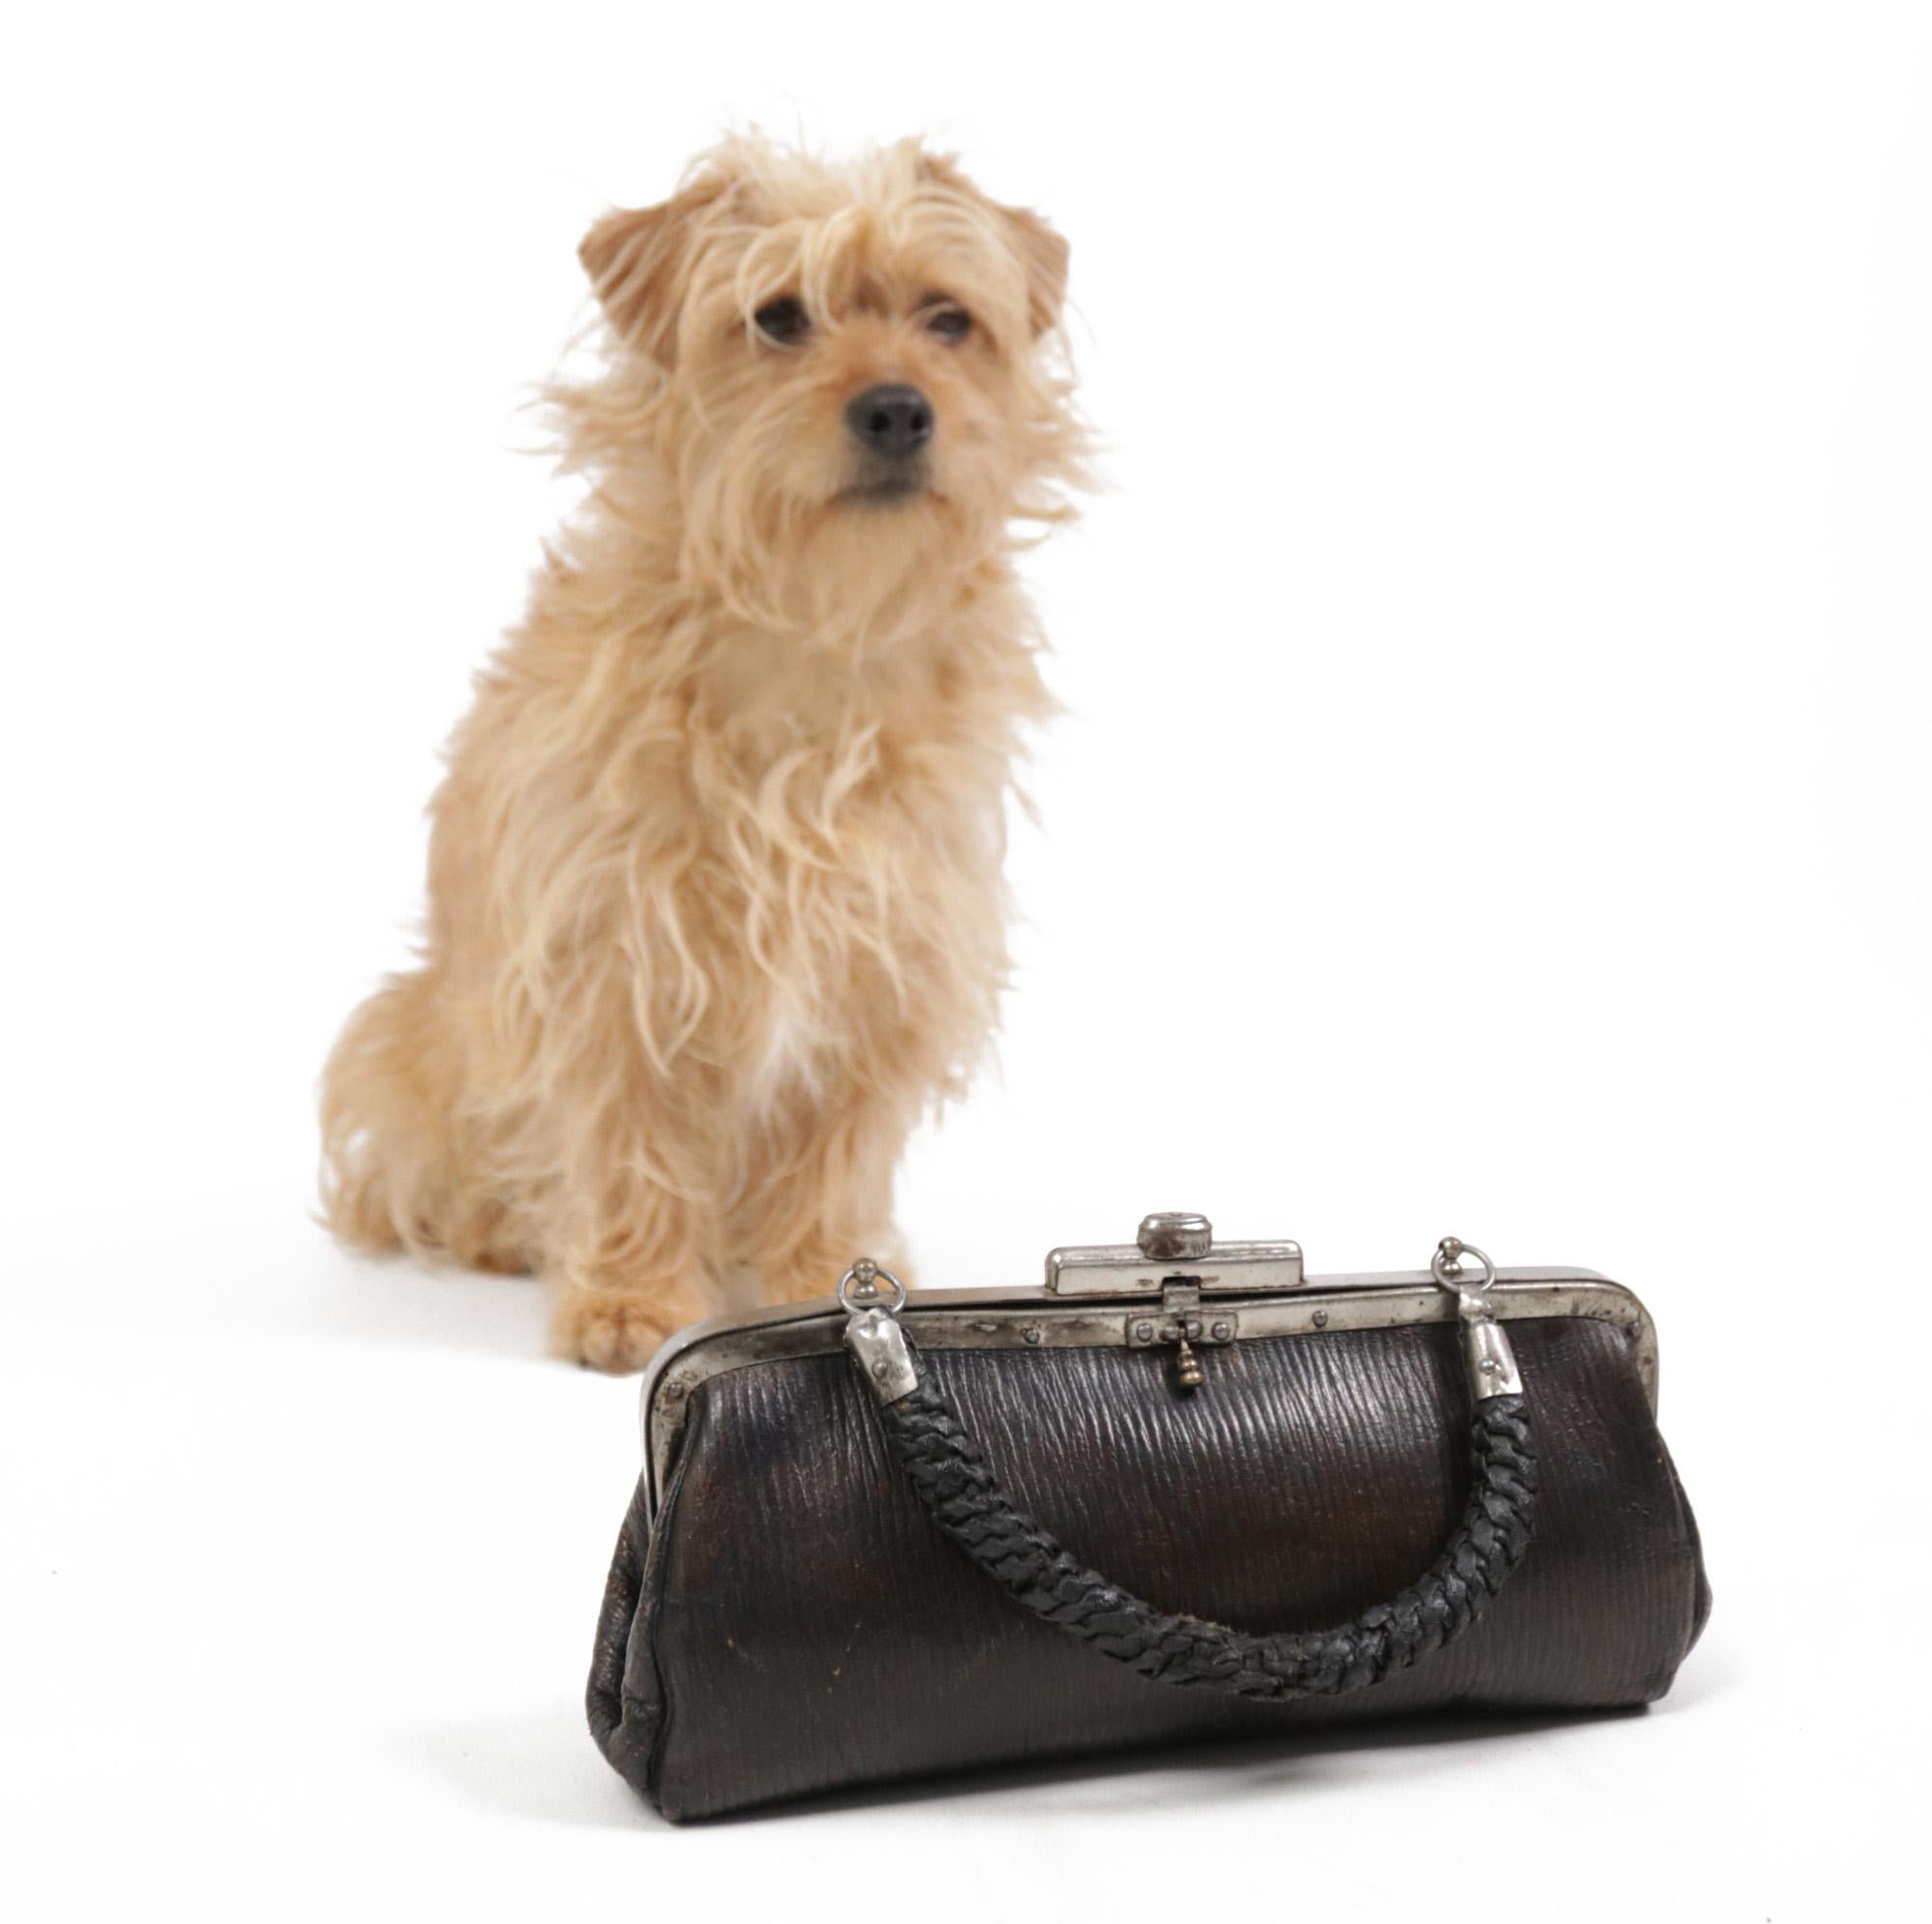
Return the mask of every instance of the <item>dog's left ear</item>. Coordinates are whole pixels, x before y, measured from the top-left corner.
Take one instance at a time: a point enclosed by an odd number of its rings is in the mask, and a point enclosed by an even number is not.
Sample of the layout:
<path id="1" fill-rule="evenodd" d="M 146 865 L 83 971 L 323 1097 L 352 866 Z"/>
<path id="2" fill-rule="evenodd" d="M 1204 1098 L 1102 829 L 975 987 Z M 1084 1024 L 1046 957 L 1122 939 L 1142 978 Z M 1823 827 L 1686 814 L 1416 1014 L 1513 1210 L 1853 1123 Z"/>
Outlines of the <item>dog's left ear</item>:
<path id="1" fill-rule="evenodd" d="M 675 362 L 678 320 L 691 232 L 699 217 L 725 192 L 727 181 L 712 175 L 694 182 L 665 203 L 643 209 L 615 209 L 595 224 L 579 244 L 578 255 L 609 319 L 619 334 L 669 367 Z"/>
<path id="2" fill-rule="evenodd" d="M 1035 340 L 1059 324 L 1066 291 L 1070 253 L 1069 243 L 1040 216 L 1028 209 L 1001 204 L 983 195 L 949 157 L 925 153 L 920 160 L 920 168 L 926 177 L 980 204 L 993 214 L 1024 272 L 1029 324 Z"/>
<path id="3" fill-rule="evenodd" d="M 1036 339 L 1059 324 L 1067 285 L 1070 253 L 1069 242 L 1040 217 L 1027 209 L 1003 207 L 998 209 L 1009 225 L 1014 246 L 1026 272 L 1029 323 Z"/>

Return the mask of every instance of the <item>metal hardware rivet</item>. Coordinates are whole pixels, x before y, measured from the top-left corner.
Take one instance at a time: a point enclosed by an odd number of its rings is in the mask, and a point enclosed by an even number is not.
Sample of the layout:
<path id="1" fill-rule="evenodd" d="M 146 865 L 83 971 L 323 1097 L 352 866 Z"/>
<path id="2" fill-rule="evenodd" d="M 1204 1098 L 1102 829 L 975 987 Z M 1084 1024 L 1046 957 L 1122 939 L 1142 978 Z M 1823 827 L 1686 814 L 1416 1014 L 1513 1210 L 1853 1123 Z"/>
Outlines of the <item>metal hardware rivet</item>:
<path id="1" fill-rule="evenodd" d="M 1324 1310 L 1318 1310 L 1313 1313 L 1312 1320 L 1315 1327 L 1321 1328 L 1326 1326 L 1329 1319 L 1328 1313 Z"/>
<path id="2" fill-rule="evenodd" d="M 1145 1344 L 1152 1343 L 1154 1335 L 1154 1327 L 1151 1321 L 1142 1319 L 1133 1325 L 1133 1336 L 1136 1341 Z"/>
<path id="3" fill-rule="evenodd" d="M 1029 1345 L 1037 1346 L 1042 1342 L 1043 1336 L 1042 1328 L 1038 1325 L 1029 1325 L 1024 1326 L 1022 1333 L 1024 1341 Z"/>
<path id="4" fill-rule="evenodd" d="M 1212 1334 L 1217 1341 L 1227 1342 L 1232 1334 L 1232 1327 L 1227 1321 L 1223 1320 L 1212 1324 Z"/>

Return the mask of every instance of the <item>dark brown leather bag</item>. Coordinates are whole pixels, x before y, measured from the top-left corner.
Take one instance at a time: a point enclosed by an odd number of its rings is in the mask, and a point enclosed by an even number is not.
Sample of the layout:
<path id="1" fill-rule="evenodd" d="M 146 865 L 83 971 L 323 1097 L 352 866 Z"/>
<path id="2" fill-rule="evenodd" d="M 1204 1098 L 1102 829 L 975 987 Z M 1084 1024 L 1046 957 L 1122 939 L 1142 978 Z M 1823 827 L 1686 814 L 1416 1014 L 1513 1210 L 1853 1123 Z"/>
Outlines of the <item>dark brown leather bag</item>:
<path id="1" fill-rule="evenodd" d="M 1055 1251 L 1044 1289 L 906 1292 L 868 1263 L 853 1266 L 835 1299 L 700 1325 L 668 1344 L 644 1385 L 645 1469 L 618 1543 L 599 1622 L 587 1701 L 593 1733 L 610 1761 L 670 1819 L 693 1819 L 833 1789 L 952 1770 L 1446 1707 L 1520 1712 L 1641 1705 L 1664 1694 L 1710 1609 L 1695 1526 L 1654 1421 L 1658 1354 L 1652 1321 L 1634 1295 L 1587 1270 L 1502 1270 L 1452 1238 L 1425 1272 L 1305 1278 L 1295 1244 L 1217 1244 L 1200 1217 L 1149 1217 L 1136 1247 Z"/>

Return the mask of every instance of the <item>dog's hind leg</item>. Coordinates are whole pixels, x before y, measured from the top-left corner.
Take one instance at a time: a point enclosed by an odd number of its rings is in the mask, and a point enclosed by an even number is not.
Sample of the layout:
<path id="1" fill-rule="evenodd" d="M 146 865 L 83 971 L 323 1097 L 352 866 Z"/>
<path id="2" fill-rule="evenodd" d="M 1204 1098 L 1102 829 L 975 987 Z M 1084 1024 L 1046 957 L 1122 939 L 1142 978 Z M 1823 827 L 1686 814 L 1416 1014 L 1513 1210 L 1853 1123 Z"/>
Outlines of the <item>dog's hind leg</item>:
<path id="1" fill-rule="evenodd" d="M 369 1249 L 443 1250 L 474 1268 L 516 1272 L 532 1268 L 535 1253 L 512 1199 L 489 1184 L 480 1166 L 478 1128 L 464 1120 L 465 1076 L 462 1046 L 435 969 L 392 978 L 353 1013 L 325 1066 L 321 1099 L 323 1209 L 329 1226 L 343 1240 Z"/>

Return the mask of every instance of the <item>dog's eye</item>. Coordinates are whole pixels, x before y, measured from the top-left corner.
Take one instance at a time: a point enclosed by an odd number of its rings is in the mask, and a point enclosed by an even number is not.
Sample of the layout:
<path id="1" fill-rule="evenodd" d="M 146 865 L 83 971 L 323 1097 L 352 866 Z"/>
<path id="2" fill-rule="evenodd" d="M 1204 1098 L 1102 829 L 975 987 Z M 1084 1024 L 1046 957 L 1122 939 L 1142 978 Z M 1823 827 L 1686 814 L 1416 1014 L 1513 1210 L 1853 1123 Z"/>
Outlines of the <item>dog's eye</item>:
<path id="1" fill-rule="evenodd" d="M 783 296 L 763 304 L 753 315 L 755 326 L 768 341 L 781 346 L 796 346 L 802 342 L 811 332 L 810 318 L 802 303 L 794 296 Z"/>
<path id="2" fill-rule="evenodd" d="M 949 302 L 934 306 L 925 314 L 924 323 L 928 331 L 950 343 L 962 342 L 972 332 L 974 325 L 973 317 L 963 307 Z"/>

